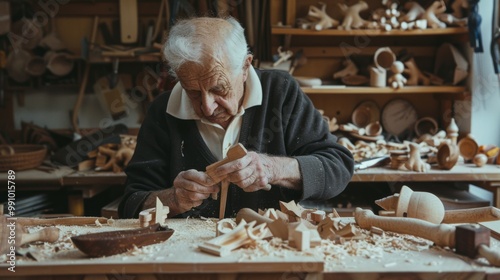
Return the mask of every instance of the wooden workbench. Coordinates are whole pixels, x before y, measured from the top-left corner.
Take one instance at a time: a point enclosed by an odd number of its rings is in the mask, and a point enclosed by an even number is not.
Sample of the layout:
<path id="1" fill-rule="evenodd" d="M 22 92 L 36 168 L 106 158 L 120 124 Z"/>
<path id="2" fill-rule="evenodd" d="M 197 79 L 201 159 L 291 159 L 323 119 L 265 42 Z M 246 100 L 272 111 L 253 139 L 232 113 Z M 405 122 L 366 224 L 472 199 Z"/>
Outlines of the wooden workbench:
<path id="1" fill-rule="evenodd" d="M 60 239 L 55 245 L 44 244 L 32 246 L 32 250 L 38 250 L 42 258 L 38 261 L 19 256 L 16 262 L 16 273 L 9 272 L 5 263 L 0 264 L 0 279 L 30 279 L 34 278 L 53 279 L 46 276 L 53 276 L 59 279 L 170 279 L 175 276 L 196 279 L 213 279 L 223 277 L 234 279 L 238 277 L 247 278 L 263 277 L 263 279 L 327 279 L 331 278 L 348 279 L 373 279 L 385 277 L 397 278 L 438 279 L 446 278 L 461 279 L 467 278 L 480 279 L 493 276 L 500 276 L 500 268 L 491 267 L 483 260 L 473 260 L 459 256 L 445 249 L 430 246 L 430 242 L 410 236 L 402 235 L 383 241 L 352 241 L 339 245 L 324 241 L 321 246 L 303 252 L 284 246 L 271 246 L 269 241 L 263 241 L 251 248 L 238 249 L 226 257 L 218 257 L 199 251 L 198 245 L 215 236 L 215 220 L 185 219 L 169 219 L 166 224 L 175 231 L 173 236 L 165 242 L 148 246 L 123 254 L 99 258 L 89 258 L 73 247 L 69 240 L 70 236 L 91 232 L 117 230 L 139 226 L 137 220 L 116 220 L 113 226 L 104 225 L 100 227 L 94 226 L 80 227 L 58 226 L 61 230 Z M 500 242 L 492 239 L 492 247 L 500 249 Z M 346 222 L 353 222 L 352 218 L 346 218 Z M 58 246 L 58 252 L 52 251 Z"/>

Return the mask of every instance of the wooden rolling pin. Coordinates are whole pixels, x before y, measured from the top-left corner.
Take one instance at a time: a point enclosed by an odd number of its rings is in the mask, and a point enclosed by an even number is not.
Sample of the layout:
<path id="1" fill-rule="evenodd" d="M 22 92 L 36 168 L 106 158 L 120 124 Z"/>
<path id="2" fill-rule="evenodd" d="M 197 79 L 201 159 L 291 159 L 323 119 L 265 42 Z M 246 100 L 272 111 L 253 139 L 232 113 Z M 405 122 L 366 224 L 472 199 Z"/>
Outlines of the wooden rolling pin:
<path id="1" fill-rule="evenodd" d="M 102 224 L 106 224 L 109 219 L 102 217 L 75 217 L 53 218 L 49 219 L 35 218 L 28 218 L 20 217 L 16 219 L 16 223 L 17 223 L 23 226 L 32 226 L 63 225 L 69 225 L 67 226 L 76 225 L 95 225 L 97 220 Z"/>

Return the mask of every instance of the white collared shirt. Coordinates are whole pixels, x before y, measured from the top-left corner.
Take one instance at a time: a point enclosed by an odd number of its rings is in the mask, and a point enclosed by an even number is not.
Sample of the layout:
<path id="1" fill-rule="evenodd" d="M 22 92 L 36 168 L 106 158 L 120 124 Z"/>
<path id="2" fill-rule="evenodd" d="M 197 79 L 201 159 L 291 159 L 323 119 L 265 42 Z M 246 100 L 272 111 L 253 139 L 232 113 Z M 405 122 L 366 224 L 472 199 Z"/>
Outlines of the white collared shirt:
<path id="1" fill-rule="evenodd" d="M 199 131 L 203 139 L 214 156 L 219 160 L 223 159 L 226 155 L 229 147 L 238 143 L 242 120 L 242 117 L 246 109 L 254 106 L 258 106 L 262 104 L 262 89 L 260 81 L 253 67 L 250 67 L 248 77 L 245 83 L 245 90 L 243 102 L 238 112 L 229 125 L 226 130 L 218 124 L 212 123 L 205 118 L 201 118 L 195 113 L 190 100 L 179 82 L 173 88 L 169 99 L 166 111 L 169 114 L 177 118 L 187 120 L 195 120 Z"/>

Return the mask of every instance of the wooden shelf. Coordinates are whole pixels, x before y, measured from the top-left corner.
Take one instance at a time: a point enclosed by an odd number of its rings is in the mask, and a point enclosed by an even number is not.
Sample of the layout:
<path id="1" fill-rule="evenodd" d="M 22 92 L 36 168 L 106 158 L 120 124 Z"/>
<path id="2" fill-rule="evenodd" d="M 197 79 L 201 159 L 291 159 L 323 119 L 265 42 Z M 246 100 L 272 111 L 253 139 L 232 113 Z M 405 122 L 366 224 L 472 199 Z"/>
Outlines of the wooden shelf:
<path id="1" fill-rule="evenodd" d="M 438 93 L 443 94 L 461 94 L 467 92 L 466 87 L 460 86 L 407 86 L 403 88 L 399 89 L 395 89 L 388 87 L 381 88 L 373 87 L 342 87 L 334 88 L 326 86 L 325 88 L 320 88 L 302 87 L 303 92 L 307 94 L 402 94 L 408 93 L 415 94 L 434 94 Z"/>
<path id="2" fill-rule="evenodd" d="M 330 29 L 317 31 L 306 29 L 279 27 L 273 27 L 271 31 L 273 35 L 295 35 L 318 36 L 424 36 L 455 35 L 463 35 L 468 33 L 468 29 L 464 27 L 445 28 L 418 30 L 396 30 L 388 31 L 367 29 L 355 30 L 346 30 Z"/>

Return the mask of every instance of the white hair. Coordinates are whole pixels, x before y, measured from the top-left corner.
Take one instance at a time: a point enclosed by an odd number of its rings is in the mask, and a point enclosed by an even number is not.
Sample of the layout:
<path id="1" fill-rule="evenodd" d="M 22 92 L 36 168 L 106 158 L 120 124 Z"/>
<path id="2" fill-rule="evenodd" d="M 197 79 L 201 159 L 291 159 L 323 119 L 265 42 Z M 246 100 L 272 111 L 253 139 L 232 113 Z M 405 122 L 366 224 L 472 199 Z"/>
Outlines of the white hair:
<path id="1" fill-rule="evenodd" d="M 224 19 L 230 24 L 230 28 L 222 28 L 214 31 L 213 34 L 206 34 L 206 36 L 219 36 L 215 40 L 220 42 L 219 44 L 215 43 L 208 46 L 205 39 L 200 41 L 199 34 L 196 30 L 197 26 L 195 22 L 196 18 L 182 20 L 178 22 L 170 29 L 168 38 L 163 49 L 164 56 L 170 68 L 170 74 L 177 79 L 176 73 L 183 64 L 187 62 L 193 62 L 201 65 L 203 62 L 203 55 L 207 49 L 213 51 L 209 55 L 220 61 L 228 61 L 231 72 L 235 76 L 241 73 L 247 56 L 249 54 L 243 28 L 237 20 L 230 17 Z"/>

